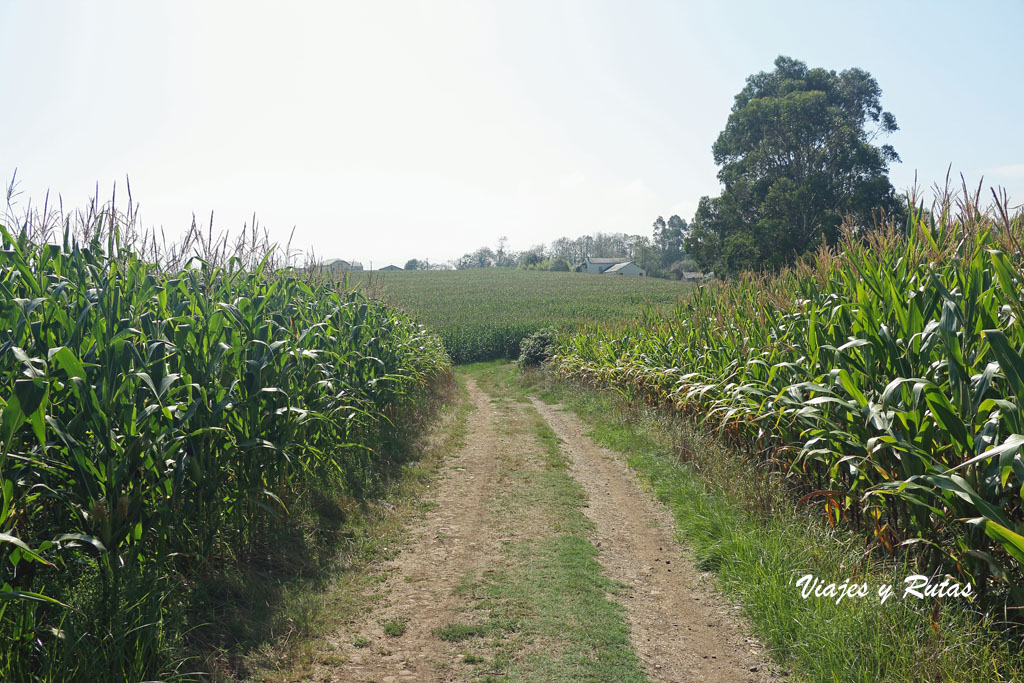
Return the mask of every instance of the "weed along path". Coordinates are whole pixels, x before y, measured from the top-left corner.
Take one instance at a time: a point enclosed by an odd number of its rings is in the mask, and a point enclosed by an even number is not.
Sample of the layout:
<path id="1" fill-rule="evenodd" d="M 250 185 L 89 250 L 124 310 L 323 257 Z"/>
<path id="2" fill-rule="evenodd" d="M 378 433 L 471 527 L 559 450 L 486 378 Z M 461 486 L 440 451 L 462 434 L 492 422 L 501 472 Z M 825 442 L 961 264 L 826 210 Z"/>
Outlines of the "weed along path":
<path id="1" fill-rule="evenodd" d="M 379 598 L 373 607 L 323 644 L 325 652 L 306 680 L 367 682 L 492 680 L 561 681 L 768 681 L 769 669 L 758 645 L 745 635 L 734 608 L 708 589 L 673 537 L 671 516 L 637 486 L 631 472 L 610 452 L 596 446 L 572 416 L 507 388 L 508 366 L 471 366 L 461 374 L 474 409 L 468 418 L 463 448 L 443 465 L 424 517 L 411 523 L 403 545 L 380 571 Z"/>

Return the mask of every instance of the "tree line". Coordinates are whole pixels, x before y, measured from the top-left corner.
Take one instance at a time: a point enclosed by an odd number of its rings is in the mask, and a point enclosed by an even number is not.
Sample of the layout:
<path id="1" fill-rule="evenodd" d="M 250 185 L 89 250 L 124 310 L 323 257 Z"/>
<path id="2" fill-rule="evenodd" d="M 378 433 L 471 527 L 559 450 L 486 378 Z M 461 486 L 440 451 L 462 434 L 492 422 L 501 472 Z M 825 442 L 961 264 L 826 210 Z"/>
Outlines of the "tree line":
<path id="1" fill-rule="evenodd" d="M 447 268 L 514 267 L 547 270 L 569 270 L 587 257 L 627 257 L 653 276 L 680 278 L 685 271 L 699 271 L 729 278 L 745 271 L 780 270 L 823 246 L 837 245 L 843 227 L 864 234 L 885 221 L 905 221 L 906 209 L 888 178 L 889 163 L 901 161 L 893 146 L 875 142 L 899 129 L 894 115 L 881 107 L 881 88 L 867 71 L 853 68 L 838 72 L 814 67 L 782 55 L 775 60 L 773 70 L 752 74 L 735 98 L 726 125 L 711 148 L 723 189 L 720 197 L 703 196 L 690 223 L 675 215 L 654 220 L 651 234 L 599 233 L 576 238 L 563 237 L 521 252 L 508 251 L 504 236 L 494 249 L 485 246 L 445 264 L 435 265 L 414 259 L 407 262 L 406 269 Z"/>
<path id="2" fill-rule="evenodd" d="M 697 270 L 697 264 L 685 254 L 683 244 L 688 231 L 687 221 L 674 214 L 666 221 L 661 215 L 654 221 L 650 235 L 600 232 L 578 237 L 561 237 L 549 243 L 536 245 L 522 251 L 508 250 L 506 237 L 499 238 L 496 247 L 483 246 L 449 262 L 431 264 L 428 260 L 411 259 L 405 263 L 405 270 L 460 270 L 478 268 L 498 267 L 553 271 L 570 271 L 587 257 L 627 258 L 646 270 L 649 276 L 680 279 L 684 272 Z"/>

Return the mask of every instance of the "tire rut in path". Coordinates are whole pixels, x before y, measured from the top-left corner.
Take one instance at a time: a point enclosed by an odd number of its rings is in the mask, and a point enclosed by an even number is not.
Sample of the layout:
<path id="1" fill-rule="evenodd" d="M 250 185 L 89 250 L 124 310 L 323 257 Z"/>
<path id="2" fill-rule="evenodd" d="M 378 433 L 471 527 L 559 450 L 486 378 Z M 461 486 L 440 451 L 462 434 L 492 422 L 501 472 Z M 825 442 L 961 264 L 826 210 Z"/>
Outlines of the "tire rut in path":
<path id="1" fill-rule="evenodd" d="M 633 645 L 651 679 L 665 681 L 774 681 L 763 647 L 749 635 L 735 609 L 705 584 L 706 579 L 674 539 L 672 514 L 638 485 L 635 475 L 615 453 L 594 444 L 574 415 L 531 398 L 534 405 L 562 441 L 562 447 L 571 464 L 571 474 L 583 487 L 590 501 L 584 512 L 596 526 L 594 541 L 599 547 L 599 560 L 609 578 L 631 586 L 617 599 L 625 607 Z"/>
<path id="2" fill-rule="evenodd" d="M 470 574 L 475 574 L 492 565 L 500 555 L 499 540 L 488 529 L 487 519 L 490 512 L 484 505 L 500 485 L 498 452 L 507 439 L 499 435 L 495 425 L 496 411 L 489 399 L 470 377 L 466 382 L 469 396 L 476 409 L 469 415 L 465 443 L 458 456 L 445 463 L 442 477 L 429 498 L 437 505 L 427 513 L 423 522 L 416 524 L 398 556 L 386 563 L 383 569 L 390 574 L 383 587 L 384 601 L 357 623 L 334 644 L 347 660 L 344 664 L 314 674 L 313 679 L 323 681 L 453 681 L 461 678 L 458 672 L 440 669 L 437 664 L 449 663 L 456 658 L 459 648 L 438 638 L 432 631 L 457 619 L 464 602 L 453 595 L 454 588 Z M 406 621 L 405 632 L 399 637 L 388 637 L 382 625 L 391 620 Z M 358 648 L 352 642 L 356 636 L 371 641 Z"/>
<path id="3" fill-rule="evenodd" d="M 469 397 L 476 409 L 469 415 L 464 447 L 446 462 L 430 499 L 436 506 L 412 526 L 398 556 L 383 564 L 382 602 L 331 640 L 343 662 L 319 664 L 306 680 L 327 681 L 457 681 L 472 675 L 456 664 L 463 647 L 437 638 L 435 629 L 466 619 L 467 603 L 454 590 L 469 577 L 478 578 L 502 559 L 502 543 L 510 540 L 495 525 L 489 503 L 512 483 L 503 476 L 503 466 L 534 467 L 534 435 L 515 428 L 516 414 L 502 414 L 471 377 L 466 379 Z M 651 679 L 661 681 L 771 681 L 770 667 L 757 640 L 744 636 L 744 625 L 731 606 L 704 584 L 703 574 L 694 567 L 673 537 L 674 523 L 670 513 L 637 485 L 634 475 L 614 453 L 595 445 L 574 416 L 531 398 L 536 408 L 562 442 L 561 448 L 571 463 L 570 473 L 582 486 L 590 502 L 583 511 L 596 527 L 592 539 L 599 549 L 599 560 L 607 576 L 630 587 L 612 598 L 624 606 L 633 646 Z M 405 632 L 399 637 L 388 637 L 383 628 L 388 621 L 405 621 Z M 512 535 L 539 532 L 527 525 Z"/>

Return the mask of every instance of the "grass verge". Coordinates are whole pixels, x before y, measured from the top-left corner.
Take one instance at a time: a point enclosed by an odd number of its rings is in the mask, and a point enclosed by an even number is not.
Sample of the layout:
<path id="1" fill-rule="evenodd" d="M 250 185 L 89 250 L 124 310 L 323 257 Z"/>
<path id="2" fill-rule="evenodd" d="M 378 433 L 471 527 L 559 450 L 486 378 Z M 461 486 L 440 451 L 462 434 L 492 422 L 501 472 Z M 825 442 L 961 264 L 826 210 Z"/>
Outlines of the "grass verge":
<path id="1" fill-rule="evenodd" d="M 591 436 L 602 445 L 624 453 L 628 463 L 674 513 L 677 528 L 702 568 L 714 572 L 721 591 L 741 602 L 758 635 L 772 650 L 774 658 L 800 679 L 819 681 L 909 681 L 1024 680 L 1024 660 L 1006 633 L 998 629 L 998 616 L 977 614 L 965 600 L 904 597 L 904 577 L 917 573 L 910 567 L 866 559 L 862 539 L 831 529 L 797 505 L 787 493 L 728 450 L 708 431 L 624 402 L 617 393 L 558 383 L 540 372 L 515 378 L 511 365 L 491 367 L 488 372 L 515 392 L 539 394 L 546 401 L 567 404 L 592 430 Z M 826 584 L 848 581 L 867 584 L 872 592 L 865 598 L 803 598 L 795 581 L 810 573 Z M 882 605 L 875 589 L 886 584 L 895 587 L 894 595 Z"/>

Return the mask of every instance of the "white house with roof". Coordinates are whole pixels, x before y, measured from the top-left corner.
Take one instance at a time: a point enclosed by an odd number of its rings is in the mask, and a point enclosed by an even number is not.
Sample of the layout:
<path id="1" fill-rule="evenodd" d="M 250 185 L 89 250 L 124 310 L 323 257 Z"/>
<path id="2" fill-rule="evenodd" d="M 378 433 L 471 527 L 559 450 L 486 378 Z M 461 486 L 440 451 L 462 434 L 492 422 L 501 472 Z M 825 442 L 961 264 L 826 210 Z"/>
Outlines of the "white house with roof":
<path id="1" fill-rule="evenodd" d="M 603 271 L 603 275 L 618 275 L 641 276 L 645 276 L 646 272 L 631 261 L 627 261 L 618 263 Z"/>
<path id="2" fill-rule="evenodd" d="M 576 269 L 577 272 L 581 272 L 597 274 L 612 274 L 638 276 L 646 276 L 646 271 L 635 264 L 628 258 L 617 257 L 613 258 L 599 257 L 586 257 L 583 262 Z"/>

